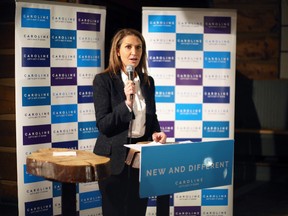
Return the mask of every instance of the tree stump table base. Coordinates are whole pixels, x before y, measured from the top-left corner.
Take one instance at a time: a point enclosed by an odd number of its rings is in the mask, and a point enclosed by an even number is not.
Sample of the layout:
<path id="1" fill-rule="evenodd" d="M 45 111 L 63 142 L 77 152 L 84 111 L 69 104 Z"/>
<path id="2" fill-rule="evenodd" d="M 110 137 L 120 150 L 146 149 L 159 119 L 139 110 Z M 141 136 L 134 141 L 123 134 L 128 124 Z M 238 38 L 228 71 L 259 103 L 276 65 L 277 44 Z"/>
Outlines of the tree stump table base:
<path id="1" fill-rule="evenodd" d="M 107 178 L 111 174 L 110 167 L 110 159 L 106 157 L 100 156 L 88 151 L 68 149 L 64 148 L 44 148 L 32 153 L 26 159 L 26 168 L 28 173 L 37 176 L 43 177 L 48 180 L 55 181 L 62 183 L 62 197 L 61 201 L 62 213 L 63 216 L 77 216 L 76 197 L 76 183 L 82 183 L 96 181 Z"/>

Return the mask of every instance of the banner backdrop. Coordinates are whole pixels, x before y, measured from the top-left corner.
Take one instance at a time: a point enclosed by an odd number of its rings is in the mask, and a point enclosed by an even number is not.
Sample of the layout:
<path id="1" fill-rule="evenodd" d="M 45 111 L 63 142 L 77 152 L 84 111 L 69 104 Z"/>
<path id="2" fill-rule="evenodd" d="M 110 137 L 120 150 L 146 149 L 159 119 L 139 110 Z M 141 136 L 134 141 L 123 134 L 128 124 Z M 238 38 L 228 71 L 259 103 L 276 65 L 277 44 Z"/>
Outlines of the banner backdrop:
<path id="1" fill-rule="evenodd" d="M 98 134 L 93 103 L 92 82 L 95 74 L 103 70 L 104 66 L 104 45 L 106 8 L 95 6 L 52 2 L 28 1 L 17 1 L 16 6 L 15 29 L 15 75 L 16 101 L 18 188 L 19 215 L 61 215 L 61 184 L 30 175 L 26 171 L 26 156 L 38 149 L 50 147 L 60 147 L 83 150 L 92 151 Z M 77 208 L 81 215 L 101 215 L 101 198 L 97 183 L 77 184 Z"/>
<path id="2" fill-rule="evenodd" d="M 161 128 L 168 136 L 169 142 L 189 140 L 193 142 L 204 141 L 212 141 L 234 139 L 234 106 L 235 84 L 236 30 L 236 11 L 232 10 L 179 8 L 166 8 L 144 7 L 142 13 L 142 32 L 146 40 L 147 45 L 148 63 L 150 75 L 155 79 L 156 87 L 156 106 Z M 233 215 L 233 185 L 229 186 L 190 191 L 170 195 L 170 215 L 184 215 L 220 216 Z M 150 199 L 147 216 L 155 216 L 155 197 Z M 190 156 L 193 157 L 193 151 Z"/>

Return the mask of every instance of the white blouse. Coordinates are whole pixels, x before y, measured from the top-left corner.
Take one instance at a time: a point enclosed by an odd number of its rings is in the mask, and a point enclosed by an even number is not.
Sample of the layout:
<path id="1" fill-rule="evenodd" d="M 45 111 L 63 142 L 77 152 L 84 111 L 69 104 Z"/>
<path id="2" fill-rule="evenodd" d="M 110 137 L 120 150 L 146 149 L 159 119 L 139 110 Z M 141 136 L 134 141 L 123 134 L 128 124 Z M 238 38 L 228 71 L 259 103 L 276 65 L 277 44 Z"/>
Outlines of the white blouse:
<path id="1" fill-rule="evenodd" d="M 132 137 L 129 129 L 128 136 L 128 137 L 137 138 L 141 137 L 143 136 L 145 132 L 146 112 L 146 105 L 145 100 L 142 95 L 140 85 L 140 80 L 138 75 L 137 77 L 135 77 L 133 81 L 135 84 L 136 94 L 135 92 L 133 106 L 133 110 L 135 117 L 135 119 L 130 122 L 130 128 L 132 123 Z M 122 79 L 124 83 L 124 84 L 128 81 L 128 77 L 122 70 L 121 75 Z M 132 111 L 129 106 L 126 107 L 128 107 L 130 111 Z"/>

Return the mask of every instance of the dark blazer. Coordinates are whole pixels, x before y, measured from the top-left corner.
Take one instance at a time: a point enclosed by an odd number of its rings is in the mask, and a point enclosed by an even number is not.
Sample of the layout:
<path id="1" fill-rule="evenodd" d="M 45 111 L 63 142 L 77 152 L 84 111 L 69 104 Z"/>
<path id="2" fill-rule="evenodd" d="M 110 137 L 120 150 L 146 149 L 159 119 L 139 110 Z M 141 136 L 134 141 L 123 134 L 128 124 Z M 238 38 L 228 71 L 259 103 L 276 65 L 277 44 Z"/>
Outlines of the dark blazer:
<path id="1" fill-rule="evenodd" d="M 121 77 L 121 71 L 117 75 L 110 73 L 101 73 L 96 75 L 93 82 L 93 90 L 94 104 L 96 115 L 96 123 L 99 131 L 99 135 L 94 148 L 94 154 L 110 157 L 111 169 L 112 174 L 118 174 L 123 170 L 125 163 L 127 149 L 124 145 L 127 141 L 128 132 L 129 128 L 129 124 L 133 116 L 125 104 L 126 97 L 124 91 L 124 84 Z M 150 86 L 146 83 L 145 85 L 143 79 L 143 74 L 137 74 L 139 75 L 142 94 L 145 100 L 146 106 L 146 124 L 145 135 L 147 141 L 152 140 L 152 134 L 155 132 L 160 132 L 160 128 L 156 113 L 155 96 L 155 86 L 153 78 L 149 76 Z"/>

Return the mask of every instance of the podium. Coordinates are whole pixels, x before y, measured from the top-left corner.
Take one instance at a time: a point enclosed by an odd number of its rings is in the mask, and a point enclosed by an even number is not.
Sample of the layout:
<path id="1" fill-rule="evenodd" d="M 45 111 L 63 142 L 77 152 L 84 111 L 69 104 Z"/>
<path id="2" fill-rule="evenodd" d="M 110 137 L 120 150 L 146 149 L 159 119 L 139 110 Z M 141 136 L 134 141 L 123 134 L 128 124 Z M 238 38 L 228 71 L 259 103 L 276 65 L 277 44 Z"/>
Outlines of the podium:
<path id="1" fill-rule="evenodd" d="M 110 175 L 110 159 L 106 157 L 96 155 L 91 152 L 78 150 L 74 150 L 62 148 L 47 148 L 45 149 L 39 149 L 38 151 L 34 152 L 26 158 L 27 173 L 37 176 L 43 177 L 48 180 L 53 181 L 61 182 L 62 186 L 62 198 L 61 202 L 62 206 L 62 216 L 77 216 L 76 199 L 76 183 L 80 183 L 96 181 L 106 178 Z"/>
<path id="2" fill-rule="evenodd" d="M 137 148 L 141 145 L 141 150 L 137 152 L 131 144 L 126 163 L 131 165 L 140 169 L 140 197 L 158 196 L 188 191 L 221 186 L 230 185 L 232 184 L 234 157 L 234 140 L 221 140 L 219 141 L 210 141 L 204 142 L 172 143 L 160 145 L 143 145 L 139 144 Z"/>

